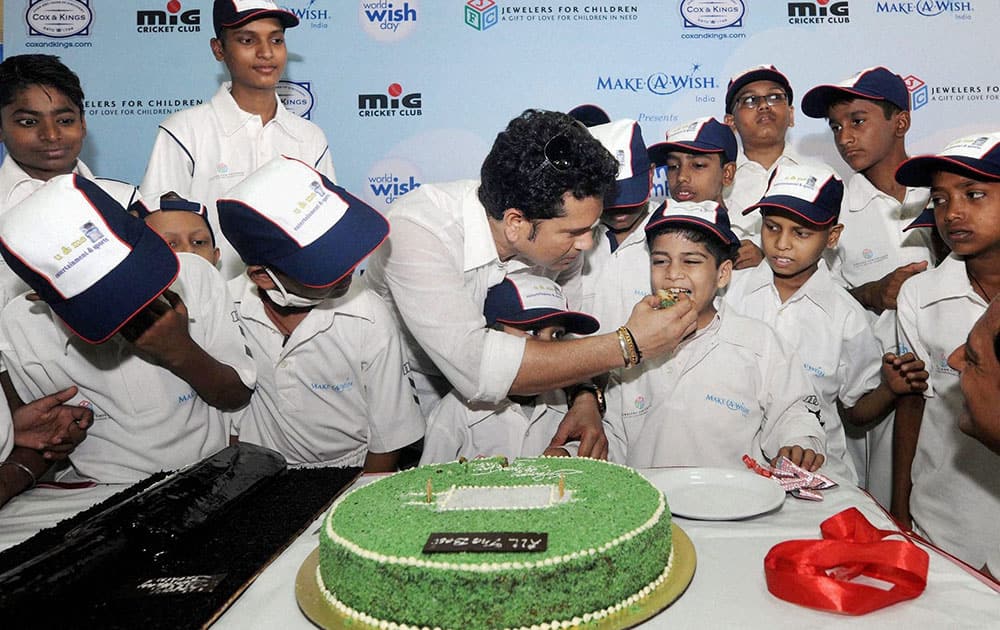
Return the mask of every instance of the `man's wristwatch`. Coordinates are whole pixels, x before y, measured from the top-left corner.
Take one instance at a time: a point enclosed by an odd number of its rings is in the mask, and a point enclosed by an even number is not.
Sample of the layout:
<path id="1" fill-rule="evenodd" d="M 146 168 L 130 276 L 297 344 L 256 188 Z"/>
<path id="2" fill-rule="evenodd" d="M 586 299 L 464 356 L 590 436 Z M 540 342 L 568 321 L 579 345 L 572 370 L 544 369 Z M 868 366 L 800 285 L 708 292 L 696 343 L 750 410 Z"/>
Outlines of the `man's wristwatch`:
<path id="1" fill-rule="evenodd" d="M 590 382 L 578 384 L 571 388 L 568 400 L 569 405 L 571 408 L 578 394 L 584 391 L 592 392 L 595 397 L 601 417 L 605 416 L 606 408 L 606 402 L 603 390 L 597 385 Z"/>

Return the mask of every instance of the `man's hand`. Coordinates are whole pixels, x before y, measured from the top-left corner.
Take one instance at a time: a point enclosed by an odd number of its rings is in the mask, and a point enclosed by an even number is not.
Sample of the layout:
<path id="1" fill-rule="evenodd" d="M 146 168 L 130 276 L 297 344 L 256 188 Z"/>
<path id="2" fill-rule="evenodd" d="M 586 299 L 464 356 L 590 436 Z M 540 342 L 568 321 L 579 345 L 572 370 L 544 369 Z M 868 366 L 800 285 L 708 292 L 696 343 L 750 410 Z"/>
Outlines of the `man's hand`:
<path id="1" fill-rule="evenodd" d="M 803 449 L 801 446 L 795 445 L 793 446 L 785 446 L 780 449 L 777 456 L 773 458 L 771 463 L 774 467 L 779 459 L 782 455 L 793 463 L 810 472 L 813 472 L 820 468 L 825 461 L 825 456 L 810 449 Z"/>
<path id="2" fill-rule="evenodd" d="M 882 371 L 882 377 L 892 393 L 897 396 L 920 393 L 927 390 L 927 382 L 929 375 L 925 368 L 924 362 L 920 360 L 912 352 L 899 356 L 889 352 L 883 356 Z"/>
<path id="3" fill-rule="evenodd" d="M 560 424 L 545 453 L 555 448 L 559 448 L 571 440 L 576 439 L 580 442 L 578 456 L 606 460 L 608 453 L 608 441 L 604 432 L 602 419 L 594 395 L 590 393 L 581 393 L 577 397 Z"/>
<path id="4" fill-rule="evenodd" d="M 183 363 L 194 343 L 190 336 L 188 328 L 188 311 L 181 298 L 174 292 L 168 289 L 161 296 L 168 302 L 158 299 L 153 301 L 122 328 L 122 333 L 135 347 L 139 352 L 147 356 L 157 363 L 169 369 Z"/>
<path id="5" fill-rule="evenodd" d="M 681 295 L 678 301 L 672 306 L 659 309 L 660 299 L 653 296 L 648 296 L 634 306 L 626 326 L 632 334 L 640 352 L 644 359 L 671 353 L 681 341 L 697 329 L 697 313 L 694 308 L 694 303 L 688 295 Z"/>
<path id="6" fill-rule="evenodd" d="M 877 281 L 863 285 L 852 292 L 855 297 L 864 306 L 880 314 L 885 310 L 893 310 L 897 308 L 897 297 L 902 284 L 909 278 L 927 269 L 928 262 L 922 261 L 901 266 Z"/>
<path id="7" fill-rule="evenodd" d="M 734 269 L 738 270 L 757 266 L 764 260 L 764 255 L 762 251 L 756 244 L 749 240 L 745 239 L 741 241 L 736 260 L 734 264 Z"/>
<path id="8" fill-rule="evenodd" d="M 77 394 L 77 388 L 72 386 L 64 390 L 23 405 L 13 412 L 15 445 L 43 452 L 44 459 L 55 460 L 64 459 L 86 436 L 86 431 L 93 423 L 93 412 L 87 408 L 62 404 Z"/>

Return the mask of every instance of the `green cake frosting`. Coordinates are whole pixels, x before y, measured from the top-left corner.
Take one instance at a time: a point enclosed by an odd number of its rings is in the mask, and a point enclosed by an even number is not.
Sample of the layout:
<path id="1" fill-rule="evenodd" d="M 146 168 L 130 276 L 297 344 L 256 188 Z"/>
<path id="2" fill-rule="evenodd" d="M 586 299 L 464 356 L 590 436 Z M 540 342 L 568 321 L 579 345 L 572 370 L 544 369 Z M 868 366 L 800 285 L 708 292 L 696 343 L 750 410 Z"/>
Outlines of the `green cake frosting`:
<path id="1" fill-rule="evenodd" d="M 663 576 L 671 551 L 670 517 L 662 493 L 631 469 L 605 462 L 579 458 L 518 459 L 507 467 L 496 458 L 421 467 L 399 473 L 362 487 L 337 501 L 325 520 L 320 539 L 320 579 L 332 603 L 366 621 L 379 620 L 412 627 L 463 628 L 513 628 L 584 618 L 628 600 Z M 530 553 L 422 553 L 430 534 L 472 532 L 544 532 L 549 536 L 546 551 Z M 426 500 L 430 479 L 431 501 Z"/>

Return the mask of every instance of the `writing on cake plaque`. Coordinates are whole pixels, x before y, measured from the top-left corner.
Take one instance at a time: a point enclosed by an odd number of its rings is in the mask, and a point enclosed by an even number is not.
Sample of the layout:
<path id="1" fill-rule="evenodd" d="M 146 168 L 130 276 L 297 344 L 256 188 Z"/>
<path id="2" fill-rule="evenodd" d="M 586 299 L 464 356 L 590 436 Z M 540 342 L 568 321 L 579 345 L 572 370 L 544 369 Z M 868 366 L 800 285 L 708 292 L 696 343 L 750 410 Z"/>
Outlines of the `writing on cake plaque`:
<path id="1" fill-rule="evenodd" d="M 528 553 L 545 551 L 547 547 L 547 533 L 527 532 L 474 532 L 468 533 L 462 532 L 456 533 L 449 532 L 445 533 L 430 533 L 422 553 L 487 552 L 510 553 Z"/>

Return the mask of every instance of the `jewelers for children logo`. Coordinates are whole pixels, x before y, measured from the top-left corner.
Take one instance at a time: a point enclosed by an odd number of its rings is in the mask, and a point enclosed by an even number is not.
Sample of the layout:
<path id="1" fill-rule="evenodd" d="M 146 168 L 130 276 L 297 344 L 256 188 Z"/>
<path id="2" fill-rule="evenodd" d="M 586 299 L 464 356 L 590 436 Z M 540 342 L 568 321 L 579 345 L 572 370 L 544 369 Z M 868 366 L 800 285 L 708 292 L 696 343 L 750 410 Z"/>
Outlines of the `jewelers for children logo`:
<path id="1" fill-rule="evenodd" d="M 914 75 L 908 75 L 903 79 L 909 93 L 911 110 L 914 111 L 921 108 L 927 104 L 929 100 L 927 84 L 922 80 Z"/>
<path id="2" fill-rule="evenodd" d="M 295 82 L 283 80 L 278 82 L 276 90 L 278 96 L 283 105 L 291 112 L 307 120 L 311 118 L 311 113 L 314 103 L 314 99 L 311 89 L 311 82 Z"/>
<path id="3" fill-rule="evenodd" d="M 463 7 L 465 24 L 479 31 L 485 31 L 502 22 L 524 25 L 575 24 L 598 22 L 635 21 L 639 18 L 639 5 L 617 4 L 597 4 L 573 5 L 566 3 L 555 3 L 544 0 L 523 0 L 500 3 L 496 0 L 468 0 Z"/>
<path id="4" fill-rule="evenodd" d="M 89 37 L 93 16 L 88 0 L 29 0 L 28 7 L 25 16 L 29 37 L 40 37 L 61 39 L 71 37 Z"/>
<path id="5" fill-rule="evenodd" d="M 418 22 L 419 4 L 418 0 L 360 0 L 359 5 L 358 19 L 362 28 L 369 36 L 378 41 L 386 42 L 391 41 L 398 41 L 407 37 L 414 31 Z"/>

